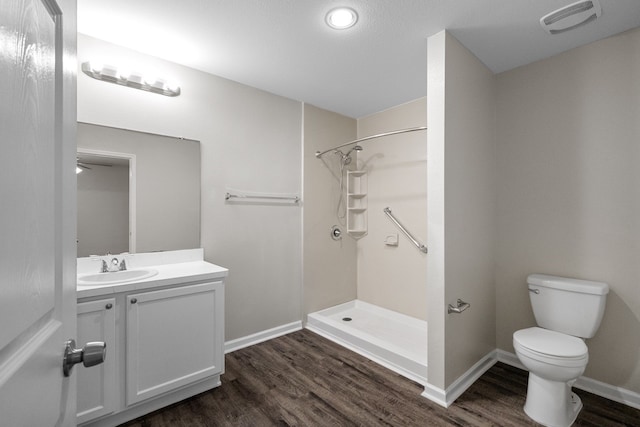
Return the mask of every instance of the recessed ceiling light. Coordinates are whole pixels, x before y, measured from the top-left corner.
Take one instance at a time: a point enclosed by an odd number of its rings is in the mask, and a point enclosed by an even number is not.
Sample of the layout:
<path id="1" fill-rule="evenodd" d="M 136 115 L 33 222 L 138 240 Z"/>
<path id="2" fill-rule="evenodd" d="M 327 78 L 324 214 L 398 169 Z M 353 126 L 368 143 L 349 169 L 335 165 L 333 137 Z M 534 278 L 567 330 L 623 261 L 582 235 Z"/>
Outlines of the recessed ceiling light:
<path id="1" fill-rule="evenodd" d="M 327 14 L 325 19 L 327 24 L 332 28 L 337 29 L 346 29 L 352 27 L 357 22 L 358 18 L 358 14 L 353 9 L 345 7 L 341 7 L 330 10 Z"/>

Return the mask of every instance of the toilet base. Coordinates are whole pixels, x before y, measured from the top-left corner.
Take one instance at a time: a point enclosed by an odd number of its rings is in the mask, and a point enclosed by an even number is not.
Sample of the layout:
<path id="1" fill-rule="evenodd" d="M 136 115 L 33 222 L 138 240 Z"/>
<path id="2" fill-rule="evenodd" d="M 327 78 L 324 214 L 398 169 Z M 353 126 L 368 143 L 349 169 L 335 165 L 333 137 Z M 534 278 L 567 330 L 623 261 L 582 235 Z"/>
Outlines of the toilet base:
<path id="1" fill-rule="evenodd" d="M 574 423 L 583 405 L 579 397 L 571 391 L 571 387 L 570 383 L 553 381 L 542 378 L 530 372 L 529 374 L 527 395 L 524 410 L 527 415 L 535 421 L 547 427 L 569 427 Z"/>

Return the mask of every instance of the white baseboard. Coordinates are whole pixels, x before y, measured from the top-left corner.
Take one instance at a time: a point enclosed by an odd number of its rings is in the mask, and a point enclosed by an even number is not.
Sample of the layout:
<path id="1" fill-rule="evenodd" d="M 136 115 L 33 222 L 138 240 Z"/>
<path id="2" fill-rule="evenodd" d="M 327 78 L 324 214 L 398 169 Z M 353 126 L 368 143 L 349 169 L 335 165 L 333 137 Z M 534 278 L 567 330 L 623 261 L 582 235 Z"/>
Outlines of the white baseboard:
<path id="1" fill-rule="evenodd" d="M 608 384 L 583 376 L 578 379 L 574 385 L 574 387 L 597 395 L 601 397 L 621 403 L 636 409 L 640 409 L 640 394 L 626 389 Z"/>
<path id="2" fill-rule="evenodd" d="M 519 360 L 517 356 L 513 353 L 509 352 L 499 349 L 497 349 L 497 361 L 501 362 L 514 367 L 524 370 L 526 369 Z"/>
<path id="3" fill-rule="evenodd" d="M 445 408 L 446 408 L 450 405 L 447 402 L 446 394 L 445 390 L 436 387 L 430 384 L 426 384 L 423 393 L 421 393 L 421 396 L 426 398 L 431 401 Z"/>
<path id="4" fill-rule="evenodd" d="M 293 332 L 303 329 L 301 320 L 266 330 L 233 340 L 225 342 L 225 354 L 253 345 Z"/>
<path id="5" fill-rule="evenodd" d="M 495 350 L 486 355 L 469 369 L 445 390 L 440 389 L 429 384 L 426 385 L 422 396 L 446 408 L 448 407 L 488 370 L 497 362 L 497 355 Z"/>
<path id="6" fill-rule="evenodd" d="M 640 393 L 629 390 L 608 384 L 587 377 L 581 376 L 572 387 L 586 391 L 607 399 L 638 409 L 640 409 Z M 503 350 L 497 349 L 497 360 L 506 364 L 521 369 L 526 370 L 515 354 Z"/>

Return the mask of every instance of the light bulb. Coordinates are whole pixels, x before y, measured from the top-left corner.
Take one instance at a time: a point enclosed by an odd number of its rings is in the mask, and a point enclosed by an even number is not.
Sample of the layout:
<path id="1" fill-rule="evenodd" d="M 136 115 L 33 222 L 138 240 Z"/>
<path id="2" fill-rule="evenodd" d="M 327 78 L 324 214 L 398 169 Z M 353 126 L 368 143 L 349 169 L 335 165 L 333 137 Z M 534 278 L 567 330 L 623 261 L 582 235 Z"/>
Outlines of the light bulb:
<path id="1" fill-rule="evenodd" d="M 95 73 L 99 73 L 101 72 L 103 68 L 103 64 L 101 62 L 91 61 L 90 63 L 90 67 L 91 71 Z"/>
<path id="2" fill-rule="evenodd" d="M 130 72 L 127 68 L 121 67 L 123 68 L 118 68 L 117 71 L 118 78 L 122 79 L 123 80 L 127 80 L 130 76 Z"/>
<path id="3" fill-rule="evenodd" d="M 143 79 L 144 83 L 150 86 L 152 86 L 156 83 L 157 79 L 155 76 L 151 75 L 147 75 L 143 77 Z"/>
<path id="4" fill-rule="evenodd" d="M 326 23 L 331 27 L 335 29 L 346 29 L 352 27 L 358 21 L 358 16 L 356 12 L 351 8 L 341 7 L 342 8 L 331 9 L 326 16 Z"/>

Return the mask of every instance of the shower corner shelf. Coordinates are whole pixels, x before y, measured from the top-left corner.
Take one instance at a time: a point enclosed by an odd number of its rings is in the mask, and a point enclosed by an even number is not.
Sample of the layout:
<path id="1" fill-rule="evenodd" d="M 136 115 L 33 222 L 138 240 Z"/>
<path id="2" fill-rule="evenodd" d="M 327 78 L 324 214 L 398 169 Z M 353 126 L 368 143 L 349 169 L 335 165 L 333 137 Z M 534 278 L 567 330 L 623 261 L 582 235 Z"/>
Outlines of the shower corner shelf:
<path id="1" fill-rule="evenodd" d="M 362 213 L 367 211 L 367 208 L 359 207 L 357 208 L 348 208 L 350 212 L 357 213 Z"/>
<path id="2" fill-rule="evenodd" d="M 368 230 L 368 221 L 367 211 L 368 207 L 367 192 L 368 180 L 366 171 L 362 170 L 351 170 L 347 172 L 347 233 L 356 238 L 360 238 L 367 234 Z"/>

